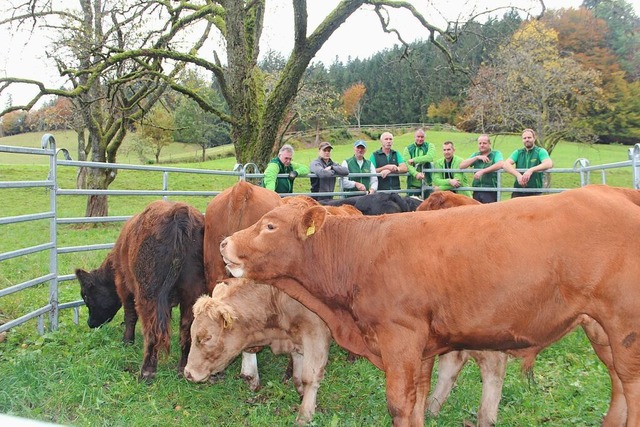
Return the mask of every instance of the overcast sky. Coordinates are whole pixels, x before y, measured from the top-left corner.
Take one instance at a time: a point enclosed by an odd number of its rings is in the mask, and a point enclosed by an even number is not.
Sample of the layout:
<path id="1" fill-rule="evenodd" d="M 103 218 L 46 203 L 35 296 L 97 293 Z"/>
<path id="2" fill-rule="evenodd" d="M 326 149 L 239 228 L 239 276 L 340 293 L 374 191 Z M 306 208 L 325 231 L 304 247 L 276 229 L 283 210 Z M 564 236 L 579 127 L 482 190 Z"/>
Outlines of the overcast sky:
<path id="1" fill-rule="evenodd" d="M 382 31 L 377 17 L 370 7 L 363 7 L 349 18 L 333 35 L 316 56 L 316 60 L 322 61 L 326 65 L 332 64 L 336 57 L 345 62 L 349 57 L 365 59 L 377 52 L 398 43 L 394 36 L 386 34 Z M 62 81 L 53 67 L 47 66 L 44 53 L 46 42 L 37 39 L 25 46 L 26 39 L 17 35 L 10 36 L 4 33 L 1 37 L 3 46 L 0 52 L 0 75 L 5 76 L 28 78 L 42 81 L 51 86 L 61 85 Z M 429 21 L 437 26 L 446 27 L 446 21 L 464 20 L 473 13 L 477 13 L 487 10 L 484 4 L 490 3 L 492 9 L 505 4 L 516 5 L 530 11 L 534 14 L 539 13 L 540 9 L 538 0 L 494 0 L 490 2 L 483 0 L 417 0 L 412 1 Z M 267 0 L 267 11 L 261 47 L 263 53 L 270 49 L 281 51 L 286 57 L 292 46 L 292 26 L 293 19 L 290 0 Z M 394 12 L 391 18 L 392 26 L 400 30 L 407 41 L 426 38 L 428 34 L 411 15 Z M 311 32 L 338 3 L 338 0 L 308 0 L 309 31 Z M 545 0 L 545 4 L 548 9 L 579 7 L 583 0 Z M 33 93 L 15 89 L 12 92 L 13 104 L 25 103 Z M 631 0 L 637 13 L 640 14 L 640 0 Z M 220 46 L 211 45 L 204 48 L 201 52 L 210 52 L 214 48 L 220 50 Z M 5 107 L 8 97 L 3 94 L 0 98 L 0 107 Z M 501 11 L 493 15 L 500 17 L 505 11 Z"/>

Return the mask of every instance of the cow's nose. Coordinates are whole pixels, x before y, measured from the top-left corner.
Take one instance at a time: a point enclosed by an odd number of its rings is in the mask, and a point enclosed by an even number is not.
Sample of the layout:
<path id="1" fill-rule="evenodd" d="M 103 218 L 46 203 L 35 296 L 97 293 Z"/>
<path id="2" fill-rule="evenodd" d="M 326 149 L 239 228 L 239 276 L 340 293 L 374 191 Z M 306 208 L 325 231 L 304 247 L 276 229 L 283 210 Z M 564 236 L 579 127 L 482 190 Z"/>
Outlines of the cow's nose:
<path id="1" fill-rule="evenodd" d="M 226 247 L 227 243 L 227 238 L 225 238 L 220 244 L 220 250 L 224 249 Z"/>

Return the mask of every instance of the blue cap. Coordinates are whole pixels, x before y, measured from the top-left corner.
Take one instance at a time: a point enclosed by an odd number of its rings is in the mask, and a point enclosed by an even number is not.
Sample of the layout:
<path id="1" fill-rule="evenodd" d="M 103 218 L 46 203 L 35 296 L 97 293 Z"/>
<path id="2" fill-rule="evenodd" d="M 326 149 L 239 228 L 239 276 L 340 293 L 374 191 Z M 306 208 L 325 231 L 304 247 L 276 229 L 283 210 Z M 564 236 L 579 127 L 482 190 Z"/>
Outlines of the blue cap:
<path id="1" fill-rule="evenodd" d="M 362 140 L 356 140 L 353 146 L 355 147 L 362 146 L 365 148 L 367 148 L 367 147 L 366 143 Z"/>

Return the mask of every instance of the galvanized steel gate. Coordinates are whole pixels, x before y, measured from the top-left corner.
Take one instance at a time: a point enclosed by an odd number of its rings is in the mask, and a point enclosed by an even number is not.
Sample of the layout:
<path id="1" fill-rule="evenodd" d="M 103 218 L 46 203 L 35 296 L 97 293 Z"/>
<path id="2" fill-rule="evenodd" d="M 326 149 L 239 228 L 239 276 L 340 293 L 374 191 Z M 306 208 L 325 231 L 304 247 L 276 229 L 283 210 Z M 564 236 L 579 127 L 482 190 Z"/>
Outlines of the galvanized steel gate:
<path id="1" fill-rule="evenodd" d="M 0 325 L 0 333 L 22 324 L 32 319 L 37 319 L 37 330 L 42 334 L 45 330 L 45 315 L 49 320 L 49 330 L 58 329 L 58 318 L 60 310 L 74 309 L 74 321 L 78 323 L 78 307 L 84 304 L 82 300 L 60 303 L 58 292 L 58 283 L 76 279 L 74 274 L 60 275 L 58 269 L 58 255 L 67 253 L 105 249 L 110 249 L 114 244 L 99 244 L 69 247 L 58 247 L 57 237 L 59 224 L 125 221 L 129 216 L 62 218 L 57 217 L 57 197 L 61 195 L 90 195 L 94 194 L 155 196 L 162 198 L 179 195 L 213 197 L 221 191 L 168 191 L 169 173 L 180 173 L 234 176 L 239 179 L 256 178 L 262 177 L 253 164 L 237 165 L 233 171 L 212 171 L 208 170 L 119 164 L 112 164 L 72 161 L 66 149 L 56 149 L 54 136 L 47 134 L 42 137 L 41 148 L 26 148 L 0 145 L 0 152 L 30 155 L 45 156 L 49 157 L 49 173 L 46 180 L 22 181 L 3 181 L 0 173 L 0 189 L 23 188 L 42 188 L 49 192 L 49 209 L 43 212 L 13 216 L 0 216 L 0 237 L 3 225 L 42 220 L 49 220 L 49 241 L 42 244 L 22 248 L 8 252 L 0 253 L 0 273 L 4 261 L 40 252 L 49 251 L 49 273 L 44 275 L 0 289 L 0 303 L 4 297 L 48 282 L 48 303 L 38 308 Z M 163 190 L 93 190 L 59 189 L 56 173 L 59 166 L 125 169 L 159 172 L 163 173 Z M 606 165 L 590 165 L 587 159 L 577 159 L 572 169 L 552 169 L 551 173 L 568 173 L 579 174 L 581 186 L 589 184 L 591 172 L 601 172 L 601 183 L 606 183 L 606 172 L 611 169 L 632 168 L 632 182 L 630 187 L 640 190 L 640 144 L 636 144 L 629 152 L 628 160 Z M 65 159 L 57 159 L 61 153 Z M 564 189 L 552 189 L 556 192 Z M 506 188 L 501 191 L 510 191 Z"/>

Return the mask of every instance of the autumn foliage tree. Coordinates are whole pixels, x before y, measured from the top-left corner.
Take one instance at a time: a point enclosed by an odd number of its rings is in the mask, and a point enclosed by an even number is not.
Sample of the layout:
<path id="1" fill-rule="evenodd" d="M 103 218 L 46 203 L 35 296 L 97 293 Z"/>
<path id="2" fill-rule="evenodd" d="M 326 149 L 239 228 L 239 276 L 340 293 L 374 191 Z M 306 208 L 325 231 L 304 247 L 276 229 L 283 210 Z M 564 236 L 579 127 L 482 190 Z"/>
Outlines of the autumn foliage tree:
<path id="1" fill-rule="evenodd" d="M 342 98 L 343 107 L 347 117 L 355 117 L 359 129 L 361 126 L 360 120 L 362 113 L 364 97 L 366 93 L 366 88 L 364 84 L 360 82 L 353 84 L 344 91 Z"/>
<path id="2" fill-rule="evenodd" d="M 458 104 L 448 97 L 445 97 L 443 100 L 436 104 L 430 104 L 427 110 L 427 118 L 434 121 L 439 123 L 443 123 L 454 124 L 456 115 L 458 110 Z"/>
<path id="3" fill-rule="evenodd" d="M 586 117 L 588 113 L 604 105 L 598 71 L 586 70 L 572 58 L 561 55 L 559 51 L 557 33 L 539 21 L 526 21 L 513 36 L 508 44 L 500 48 L 488 64 L 480 68 L 475 78 L 475 83 L 469 90 L 466 105 L 466 119 L 472 121 L 477 132 L 518 133 L 527 127 L 536 130 L 539 142 L 551 153 L 561 139 L 575 139 L 584 141 L 595 138 L 594 131 Z"/>
<path id="4" fill-rule="evenodd" d="M 558 32 L 558 45 L 560 50 L 564 55 L 568 55 L 585 68 L 596 70 L 601 74 L 603 95 L 607 103 L 607 108 L 589 112 L 589 121 L 600 141 L 611 142 L 635 143 L 640 142 L 638 135 L 640 112 L 631 94 L 636 91 L 637 82 L 632 82 L 621 66 L 621 60 L 612 49 L 609 42 L 611 31 L 608 23 L 603 19 L 596 17 L 591 9 L 582 7 L 578 9 L 562 9 L 545 15 L 543 22 Z"/>

